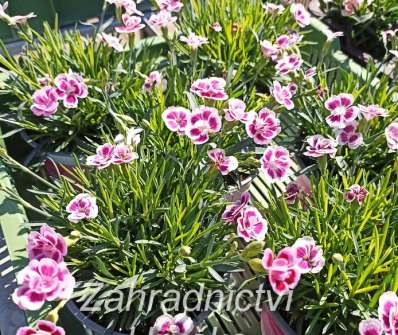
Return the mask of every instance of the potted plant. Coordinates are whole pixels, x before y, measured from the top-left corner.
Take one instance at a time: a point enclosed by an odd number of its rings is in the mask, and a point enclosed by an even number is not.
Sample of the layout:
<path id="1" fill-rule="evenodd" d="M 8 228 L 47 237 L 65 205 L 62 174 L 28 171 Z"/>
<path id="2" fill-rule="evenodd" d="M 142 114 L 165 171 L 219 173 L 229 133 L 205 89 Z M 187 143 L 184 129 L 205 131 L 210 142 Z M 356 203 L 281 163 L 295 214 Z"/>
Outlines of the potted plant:
<path id="1" fill-rule="evenodd" d="M 77 30 L 64 34 L 46 24 L 43 33 L 39 33 L 27 26 L 28 17 L 15 22 L 19 36 L 29 46 L 17 57 L 12 57 L 3 45 L 3 54 L 0 61 L 9 78 L 2 85 L 2 94 L 7 94 L 12 97 L 2 115 L 2 121 L 15 128 L 12 133 L 22 131 L 28 141 L 38 149 L 39 154 L 63 151 L 70 152 L 78 145 L 82 144 L 84 137 L 95 138 L 98 130 L 106 124 L 115 131 L 113 116 L 109 111 L 111 107 L 105 98 L 110 95 L 117 96 L 121 94 L 126 95 L 130 90 L 137 92 L 134 97 L 145 96 L 145 91 L 141 90 L 147 74 L 157 62 L 160 53 L 158 41 L 150 40 L 134 43 L 134 37 L 130 34 L 130 47 L 116 38 L 103 32 L 104 27 L 92 37 L 86 38 Z M 1 18 L 7 22 L 13 22 L 15 17 L 9 16 L 5 11 Z M 119 50 L 114 50 L 110 45 L 114 46 Z M 129 38 L 128 34 L 124 33 L 125 37 Z"/>

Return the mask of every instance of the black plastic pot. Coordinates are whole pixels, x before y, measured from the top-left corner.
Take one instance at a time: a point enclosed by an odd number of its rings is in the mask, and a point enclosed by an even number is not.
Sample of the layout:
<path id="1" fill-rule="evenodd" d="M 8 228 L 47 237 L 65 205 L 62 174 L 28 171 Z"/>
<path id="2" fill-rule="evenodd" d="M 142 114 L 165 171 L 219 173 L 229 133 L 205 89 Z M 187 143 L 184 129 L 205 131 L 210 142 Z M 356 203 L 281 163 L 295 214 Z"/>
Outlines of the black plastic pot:
<path id="1" fill-rule="evenodd" d="M 111 329 L 105 328 L 93 321 L 87 316 L 81 312 L 78 306 L 71 299 L 66 305 L 67 312 L 63 316 L 63 324 L 66 329 L 66 333 L 80 335 L 86 334 L 87 335 L 130 335 L 122 333 L 115 332 Z"/>
<path id="2" fill-rule="evenodd" d="M 65 328 L 66 334 L 85 335 L 131 335 L 124 333 L 116 332 L 111 329 L 106 328 L 102 326 L 91 320 L 88 316 L 81 312 L 79 308 L 74 301 L 70 300 L 67 304 L 61 316 L 61 322 L 63 327 Z M 195 317 L 195 323 L 197 324 L 201 323 L 208 313 L 203 313 Z"/>

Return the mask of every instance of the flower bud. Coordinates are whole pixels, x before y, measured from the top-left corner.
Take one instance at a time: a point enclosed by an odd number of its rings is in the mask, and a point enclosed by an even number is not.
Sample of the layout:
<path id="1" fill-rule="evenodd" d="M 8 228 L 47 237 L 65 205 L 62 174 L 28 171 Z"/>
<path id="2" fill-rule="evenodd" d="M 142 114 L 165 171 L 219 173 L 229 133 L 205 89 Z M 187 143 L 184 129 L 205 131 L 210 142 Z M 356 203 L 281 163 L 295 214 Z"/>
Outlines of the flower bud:
<path id="1" fill-rule="evenodd" d="M 332 258 L 334 262 L 340 264 L 344 262 L 343 256 L 339 253 L 334 253 L 336 254 L 333 254 Z"/>
<path id="2" fill-rule="evenodd" d="M 187 246 L 182 246 L 180 250 L 180 255 L 184 257 L 188 256 L 190 255 L 192 250 L 191 247 Z"/>
<path id="3" fill-rule="evenodd" d="M 257 256 L 264 250 L 265 242 L 263 241 L 254 241 L 250 243 L 249 243 L 241 253 L 241 258 L 244 260 L 246 260 Z"/>
<path id="4" fill-rule="evenodd" d="M 266 272 L 262 264 L 262 260 L 258 258 L 253 258 L 255 259 L 250 259 L 248 263 L 251 269 L 256 273 L 266 273 Z"/>

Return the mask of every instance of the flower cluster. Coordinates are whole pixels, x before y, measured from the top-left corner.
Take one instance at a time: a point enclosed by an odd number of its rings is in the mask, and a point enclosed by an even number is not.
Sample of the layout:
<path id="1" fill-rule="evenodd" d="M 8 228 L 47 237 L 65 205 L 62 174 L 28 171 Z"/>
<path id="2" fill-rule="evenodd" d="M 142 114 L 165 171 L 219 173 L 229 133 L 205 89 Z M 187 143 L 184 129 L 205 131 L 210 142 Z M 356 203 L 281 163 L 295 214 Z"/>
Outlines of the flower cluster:
<path id="1" fill-rule="evenodd" d="M 122 25 L 115 27 L 115 31 L 120 34 L 118 36 L 114 36 L 110 34 L 103 33 L 99 35 L 99 41 L 104 42 L 105 44 L 119 52 L 123 52 L 128 44 L 129 34 L 135 33 L 143 29 L 146 25 L 142 23 L 142 16 L 144 16 L 144 13 L 137 9 L 137 6 L 134 0 L 106 0 L 109 4 L 113 4 L 118 8 L 124 10 L 124 12 L 121 17 Z"/>
<path id="2" fill-rule="evenodd" d="M 104 169 L 113 164 L 118 165 L 132 162 L 134 160 L 138 159 L 138 154 L 133 150 L 140 142 L 140 132 L 143 131 L 139 128 L 132 128 L 128 130 L 126 139 L 120 133 L 115 139 L 116 144 L 106 143 L 101 145 L 97 147 L 95 155 L 88 156 L 86 160 L 86 165 L 90 166 L 94 166 L 100 169 Z"/>
<path id="3" fill-rule="evenodd" d="M 66 300 L 71 297 L 75 284 L 75 280 L 67 268 L 64 258 L 67 254 L 67 246 L 65 238 L 57 233 L 52 228 L 47 225 L 43 225 L 38 232 L 34 231 L 29 234 L 27 244 L 27 250 L 30 262 L 17 276 L 17 283 L 19 286 L 14 292 L 12 296 L 14 303 L 18 305 L 21 309 L 35 311 L 43 307 L 44 303 L 60 300 Z M 39 321 L 35 328 L 27 327 L 23 327 L 18 330 L 17 334 L 21 335 L 28 334 L 39 334 L 46 333 L 56 335 L 64 335 L 63 329 L 54 325 L 46 321 Z"/>
<path id="4" fill-rule="evenodd" d="M 279 295 L 284 295 L 290 290 L 295 288 L 298 284 L 302 274 L 311 273 L 317 273 L 321 271 L 324 266 L 325 261 L 322 248 L 316 245 L 315 241 L 310 237 L 305 237 L 297 240 L 292 247 L 284 247 L 275 257 L 272 249 L 266 249 L 263 256 L 262 265 L 267 272 L 270 283 L 275 293 Z"/>
<path id="5" fill-rule="evenodd" d="M 78 105 L 78 99 L 86 98 L 88 95 L 88 91 L 87 86 L 81 76 L 71 71 L 67 73 L 59 74 L 54 80 L 55 87 L 47 86 L 41 88 L 34 92 L 32 96 L 32 105 L 30 109 L 34 115 L 48 117 L 56 113 L 59 105 L 59 101 L 62 101 L 65 108 L 76 108 Z"/>
<path id="6" fill-rule="evenodd" d="M 172 16 L 172 13 L 176 13 L 180 11 L 183 7 L 183 3 L 179 0 L 157 0 L 160 11 L 152 14 L 148 21 L 149 25 L 155 28 L 166 28 L 175 22 L 177 18 Z"/>
<path id="7" fill-rule="evenodd" d="M 316 135 L 312 136 L 307 139 L 308 146 L 305 155 L 313 157 L 320 157 L 328 153 L 333 158 L 337 152 L 337 145 L 346 145 L 351 149 L 356 149 L 364 144 L 363 134 L 359 131 L 360 125 L 359 118 L 369 122 L 378 117 L 387 117 L 388 113 L 385 109 L 377 105 L 372 105 L 366 106 L 362 105 L 354 106 L 354 99 L 353 95 L 345 93 L 341 93 L 330 97 L 325 102 L 325 107 L 330 113 L 326 118 L 326 122 L 332 129 L 335 132 L 336 140 L 328 139 L 320 135 Z M 396 151 L 398 148 L 398 128 L 396 123 L 392 123 L 386 128 L 385 133 L 387 140 L 387 144 L 391 151 Z"/>
<path id="8" fill-rule="evenodd" d="M 201 144 L 206 143 L 209 139 L 209 134 L 221 131 L 222 121 L 217 109 L 211 107 L 201 106 L 196 109 L 192 112 L 182 107 L 170 107 L 163 112 L 162 118 L 166 125 L 171 131 L 176 132 L 180 135 L 185 135 L 189 137 L 194 144 Z"/>
<path id="9" fill-rule="evenodd" d="M 250 198 L 250 194 L 247 192 L 243 192 L 239 200 L 227 206 L 222 216 L 223 220 L 229 223 L 233 223 L 237 224 L 237 232 L 238 236 L 242 237 L 246 242 L 253 240 L 264 240 L 268 227 L 267 221 L 263 218 L 259 212 L 255 207 L 248 205 Z"/>

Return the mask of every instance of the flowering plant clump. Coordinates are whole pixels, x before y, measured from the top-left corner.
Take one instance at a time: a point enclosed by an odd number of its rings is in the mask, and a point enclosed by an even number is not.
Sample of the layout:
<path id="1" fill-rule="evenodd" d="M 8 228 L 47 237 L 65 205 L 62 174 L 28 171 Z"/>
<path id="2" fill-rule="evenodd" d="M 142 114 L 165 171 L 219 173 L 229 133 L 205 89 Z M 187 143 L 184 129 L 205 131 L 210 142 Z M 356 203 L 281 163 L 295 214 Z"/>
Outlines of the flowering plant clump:
<path id="1" fill-rule="evenodd" d="M 392 57 L 383 47 L 383 43 L 388 35 L 396 29 L 396 22 L 398 15 L 398 10 L 394 1 L 378 0 L 319 0 L 322 16 L 333 25 L 340 24 L 339 29 L 344 29 L 344 34 L 348 37 L 352 47 L 357 47 L 361 53 L 370 53 L 375 59 L 387 61 Z"/>
<path id="2" fill-rule="evenodd" d="M 5 47 L 0 63 L 8 78 L 1 87 L 0 92 L 9 96 L 7 109 L 0 115 L 1 121 L 26 132 L 31 141 L 35 141 L 46 151 L 72 150 L 76 142 L 80 143 L 85 136 L 93 138 L 98 137 L 98 130 L 104 129 L 104 124 L 109 125 L 113 130 L 117 129 L 109 104 L 109 95 L 125 97 L 130 89 L 136 92 L 130 99 L 146 98 L 145 91 L 151 91 L 154 82 L 163 84 L 160 72 L 156 78 L 153 71 L 160 52 L 153 47 L 154 43 L 149 40 L 140 42 L 135 41 L 133 33 L 145 26 L 141 21 L 141 13 L 136 7 L 133 1 L 123 4 L 127 8 L 121 19 L 121 25 L 114 28 L 117 34 L 104 32 L 102 26 L 95 36 L 85 37 L 77 30 L 63 34 L 45 24 L 43 33 L 39 33 L 29 27 L 28 23 L 18 24 L 17 28 L 20 37 L 27 45 L 18 57 L 11 56 Z M 0 19 L 8 21 L 8 14 L 3 14 Z M 140 90 L 145 83 L 146 90 Z M 3 11 L 7 8 L 4 4 Z"/>
<path id="3" fill-rule="evenodd" d="M 262 1 L 257 0 L 253 1 L 247 0 L 238 2 L 231 0 L 225 1 L 221 7 L 218 1 L 212 0 L 204 2 L 200 0 L 191 0 L 186 2 L 180 13 L 176 24 L 181 34 L 181 45 L 176 46 L 176 51 L 183 62 L 187 62 L 187 58 L 195 60 L 192 65 L 194 69 L 202 68 L 211 75 L 223 73 L 226 80 L 231 83 L 234 90 L 238 91 L 242 89 L 246 90 L 249 95 L 256 85 L 265 88 L 269 88 L 268 78 L 273 75 L 288 76 L 295 76 L 303 65 L 303 61 L 297 47 L 302 39 L 298 31 L 309 25 L 309 14 L 303 6 L 296 5 L 290 10 L 289 3 L 285 6 L 279 5 L 275 11 L 272 6 L 265 6 Z M 270 25 L 274 29 L 267 29 Z M 245 41 L 244 48 L 241 41 Z M 199 16 L 202 20 L 196 20 Z"/>
<path id="4" fill-rule="evenodd" d="M 270 193 L 271 200 L 268 208 L 260 211 L 268 223 L 267 247 L 262 253 L 259 249 L 258 258 L 249 259 L 249 263 L 259 276 L 267 274 L 270 285 L 277 294 L 283 295 L 288 294 L 288 289 L 294 289 L 290 323 L 294 329 L 302 328 L 304 332 L 317 334 L 326 329 L 326 333 L 338 333 L 342 331 L 352 334 L 357 334 L 359 324 L 360 334 L 382 334 L 380 333 L 365 332 L 372 327 L 376 329 L 383 329 L 387 335 L 391 333 L 393 313 L 387 306 L 393 306 L 381 294 L 386 291 L 396 289 L 397 282 L 393 279 L 397 270 L 394 230 L 393 222 L 396 216 L 396 202 L 398 198 L 396 176 L 396 171 L 389 170 L 380 180 L 371 181 L 368 174 L 361 170 L 353 178 L 362 185 L 351 184 L 352 180 L 343 174 L 338 177 L 327 174 L 312 180 L 310 189 L 301 195 L 301 201 L 287 201 L 286 197 Z M 360 322 L 362 318 L 377 316 L 375 312 L 379 298 L 383 307 L 379 307 L 380 322 L 385 322 L 384 326 L 373 320 Z M 301 177 L 296 183 L 305 186 Z M 383 273 L 379 272 L 380 267 L 384 269 Z"/>
<path id="5" fill-rule="evenodd" d="M 84 37 L 78 32 L 62 34 L 46 26 L 41 36 L 26 24 L 31 16 L 9 17 L 6 3 L 0 6 L 0 18 L 16 28 L 27 45 L 18 59 L 5 52 L 0 61 L 9 78 L 0 90 L 13 98 L 1 119 L 18 127 L 47 150 L 67 150 L 76 153 L 75 165 L 50 182 L 36 175 L 46 189 L 35 191 L 40 206 L 30 205 L 5 187 L 5 192 L 42 216 L 44 224 L 38 230 L 32 229 L 27 239 L 27 266 L 20 272 L 12 299 L 21 309 L 35 311 L 49 305 L 53 308 L 47 319 L 55 322 L 58 312 L 70 298 L 80 307 L 85 306 L 90 284 L 99 286 L 90 319 L 113 331 L 125 333 L 193 335 L 198 332 L 196 316 L 184 305 L 167 300 L 170 290 L 182 295 L 198 289 L 234 292 L 231 272 L 242 272 L 246 262 L 256 274 L 240 285 L 238 291 L 257 279 L 292 308 L 284 317 L 299 334 L 382 334 L 394 334 L 397 327 L 397 268 L 396 227 L 398 195 L 397 172 L 398 132 L 397 86 L 370 61 L 366 78 L 327 67 L 324 61 L 333 39 L 342 35 L 330 32 L 316 65 L 305 50 L 306 30 L 313 20 L 304 5 L 292 1 L 222 0 L 155 0 L 149 16 L 132 0 L 106 0 L 106 4 L 115 8 L 116 25 L 100 25 L 92 37 Z M 63 330 L 51 322 L 40 320 L 31 326 L 21 328 L 18 334 L 64 334 Z M 345 14 L 351 17 L 364 11 L 367 1 L 341 1 Z M 188 298 L 187 305 L 199 303 L 199 313 L 205 303 L 217 300 L 207 290 L 203 299 Z M 0 150 L 3 161 L 30 174 L 35 174 Z M 149 301 L 130 296 L 132 288 L 140 291 Z M 138 41 L 137 37 L 150 31 L 158 36 Z M 117 306 L 111 307 L 108 298 L 119 295 Z M 304 170 L 294 172 L 297 163 L 305 165 Z"/>
<path id="6" fill-rule="evenodd" d="M 141 129 L 139 136 L 137 130 L 129 130 L 134 135 L 128 146 L 127 135 L 119 136 L 113 140 L 107 139 L 107 145 L 102 145 L 95 155 L 87 156 L 86 162 L 91 165 L 70 171 L 73 180 L 68 177 L 61 177 L 62 181 L 50 194 L 41 196 L 42 212 L 47 213 L 49 223 L 41 228 L 40 232 L 32 232 L 29 236 L 27 249 L 34 259 L 19 275 L 20 286 L 12 298 L 21 308 L 35 310 L 41 307 L 44 302 L 68 299 L 73 289 L 79 294 L 87 280 L 96 280 L 102 285 L 101 292 L 104 296 L 119 288 L 127 292 L 132 279 L 137 288 L 148 292 L 148 297 L 153 289 L 167 290 L 178 290 L 182 293 L 199 288 L 228 290 L 227 279 L 222 277 L 231 270 L 239 269 L 241 262 L 233 248 L 236 237 L 233 226 L 221 220 L 224 186 L 220 173 L 209 164 L 198 170 L 198 162 L 186 154 L 186 148 L 182 143 L 163 151 L 148 148 L 156 136 Z M 147 334 L 151 326 L 153 334 L 162 334 L 162 328 L 172 332 L 178 328 L 180 334 L 190 334 L 194 325 L 189 317 L 179 314 L 174 317 L 164 316 L 155 320 L 162 315 L 161 303 L 165 297 L 159 296 L 148 311 L 140 309 L 138 305 L 130 304 L 116 321 L 115 329 L 126 331 L 135 326 L 140 333 Z M 125 146 L 136 153 L 137 158 L 118 164 L 112 157 L 119 144 L 111 144 L 124 138 Z M 251 223 L 241 223 L 257 238 L 264 238 L 267 224 L 259 217 L 262 233 L 253 222 L 253 228 L 248 227 Z M 222 172 L 224 161 L 231 158 L 225 157 L 223 163 L 219 163 L 221 151 L 214 149 L 208 156 L 215 155 L 217 166 Z M 93 316 L 98 322 L 112 312 L 105 308 Z M 248 208 L 244 219 L 252 223 L 257 210 Z M 125 324 L 126 314 L 134 315 L 135 323 Z M 76 239 L 67 247 L 61 235 Z M 73 278 L 65 267 L 64 259 L 73 273 Z M 40 295 L 40 299 L 32 300 L 32 294 Z M 187 140 L 188 147 L 195 148 L 194 144 Z M 32 280 L 40 281 L 40 285 L 32 285 Z M 100 248 L 103 252 L 96 252 Z"/>
<path id="7" fill-rule="evenodd" d="M 394 98 L 397 88 L 389 83 L 389 79 L 381 74 L 381 79 L 373 82 L 366 81 L 354 74 L 344 74 L 334 80 L 333 91 L 321 95 L 309 93 L 320 85 L 325 85 L 327 78 L 320 74 L 308 81 L 306 89 L 308 93 L 301 96 L 296 100 L 296 107 L 299 112 L 293 116 L 298 135 L 296 144 L 287 147 L 292 151 L 301 148 L 304 134 L 306 150 L 303 155 L 320 161 L 323 156 L 328 155 L 333 160 L 328 160 L 328 165 L 331 172 L 336 173 L 339 167 L 355 166 L 364 168 L 371 173 L 390 168 L 394 161 L 396 149 L 395 142 L 395 128 L 398 112 Z M 369 67 L 370 73 L 376 74 L 376 69 Z"/>

